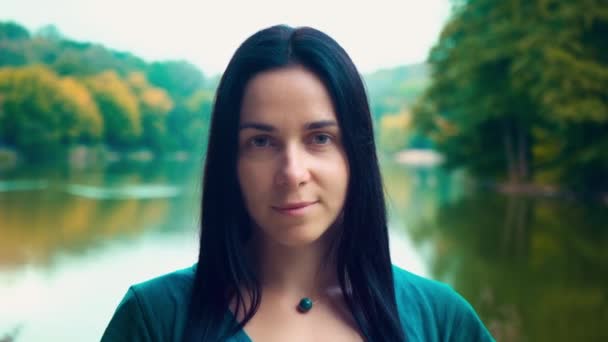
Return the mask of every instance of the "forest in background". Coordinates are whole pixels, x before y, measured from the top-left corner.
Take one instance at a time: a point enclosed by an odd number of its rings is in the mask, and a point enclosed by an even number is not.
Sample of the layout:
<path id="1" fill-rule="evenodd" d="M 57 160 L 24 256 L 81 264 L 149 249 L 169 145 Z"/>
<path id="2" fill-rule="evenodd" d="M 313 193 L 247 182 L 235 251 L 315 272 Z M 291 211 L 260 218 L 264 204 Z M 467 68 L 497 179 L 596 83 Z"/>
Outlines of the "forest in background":
<path id="1" fill-rule="evenodd" d="M 452 1 L 452 13 L 428 59 L 430 74 L 429 86 L 413 108 L 414 127 L 432 140 L 433 144 L 446 158 L 448 167 L 464 167 L 476 177 L 521 188 L 530 187 L 543 191 L 564 191 L 594 197 L 601 193 L 608 204 L 608 83 L 608 3 L 604 0 L 568 1 L 552 0 L 504 0 Z"/>
<path id="2" fill-rule="evenodd" d="M 185 61 L 148 62 L 129 53 L 114 51 L 98 44 L 77 42 L 66 38 L 53 26 L 46 27 L 33 34 L 16 22 L 0 23 L 0 146 L 16 149 L 27 160 L 39 160 L 67 147 L 78 146 L 102 146 L 115 151 L 128 151 L 144 149 L 160 155 L 170 152 L 190 152 L 202 150 L 217 78 L 206 78 L 198 68 Z"/>
<path id="3" fill-rule="evenodd" d="M 115 151 L 147 150 L 157 155 L 181 151 L 199 154 L 204 150 L 214 92 L 220 76 L 206 77 L 202 71 L 186 61 L 147 62 L 133 54 L 113 50 L 98 44 L 73 41 L 62 35 L 55 26 L 46 26 L 32 33 L 18 23 L 0 22 L 0 147 L 16 149 L 26 160 L 38 161 L 55 155 L 54 151 L 61 151 L 74 146 L 102 146 Z M 428 72 L 425 63 L 376 71 L 364 76 L 370 97 L 370 101 L 381 144 L 386 151 L 395 152 L 410 146 L 428 146 L 428 140 L 411 130 L 411 115 L 409 109 L 428 83 Z"/>
<path id="4" fill-rule="evenodd" d="M 608 52 L 608 3 L 600 0 L 569 2 L 550 0 L 520 1 L 469 0 L 452 2 L 452 13 L 426 63 L 387 69 L 364 75 L 380 148 L 389 154 L 411 148 L 438 150 L 446 159 L 445 167 L 463 169 L 481 181 L 510 191 L 546 194 L 580 194 L 586 197 L 608 196 Z M 115 51 L 98 44 L 77 42 L 64 37 L 55 27 L 49 26 L 32 33 L 15 22 L 0 23 L 0 148 L 15 149 L 27 159 L 36 160 L 52 151 L 75 146 L 99 146 L 114 151 L 150 151 L 156 156 L 179 152 L 201 155 L 204 147 L 214 93 L 219 76 L 207 77 L 193 65 L 184 61 L 147 62 L 129 53 Z"/>

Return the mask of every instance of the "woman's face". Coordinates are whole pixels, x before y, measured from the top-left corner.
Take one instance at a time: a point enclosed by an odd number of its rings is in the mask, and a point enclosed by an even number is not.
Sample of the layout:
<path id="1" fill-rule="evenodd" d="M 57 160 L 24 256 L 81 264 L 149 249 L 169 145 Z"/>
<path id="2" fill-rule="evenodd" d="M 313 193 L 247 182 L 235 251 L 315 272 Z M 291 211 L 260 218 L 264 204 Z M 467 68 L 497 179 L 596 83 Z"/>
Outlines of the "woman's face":
<path id="1" fill-rule="evenodd" d="M 341 213 L 345 200 L 349 175 L 349 166 L 341 141 L 341 134 L 330 96 L 321 81 L 312 73 L 301 67 L 289 67 L 260 73 L 250 80 L 245 89 L 240 116 L 238 167 L 238 177 L 246 208 L 262 236 L 282 245 L 291 246 L 302 246 L 319 240 Z"/>

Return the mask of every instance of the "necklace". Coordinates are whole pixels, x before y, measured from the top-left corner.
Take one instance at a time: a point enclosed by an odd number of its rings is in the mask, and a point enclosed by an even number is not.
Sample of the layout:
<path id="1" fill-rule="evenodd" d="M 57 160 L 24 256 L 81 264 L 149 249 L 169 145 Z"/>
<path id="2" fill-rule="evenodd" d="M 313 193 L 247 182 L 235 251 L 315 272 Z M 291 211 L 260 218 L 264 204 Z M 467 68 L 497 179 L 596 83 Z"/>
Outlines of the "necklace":
<path id="1" fill-rule="evenodd" d="M 313 300 L 308 297 L 303 297 L 300 301 L 297 307 L 298 311 L 303 314 L 309 312 L 313 306 L 314 303 Z"/>
<path id="2" fill-rule="evenodd" d="M 325 295 L 334 296 L 340 293 L 340 288 L 336 287 L 332 287 L 326 291 L 327 293 L 322 294 L 318 294 L 317 298 L 315 299 L 310 298 L 312 297 L 302 297 L 299 302 L 297 306 L 297 311 L 303 314 L 304 314 L 308 312 L 312 309 L 313 305 L 314 304 L 320 301 L 320 298 L 323 298 Z"/>

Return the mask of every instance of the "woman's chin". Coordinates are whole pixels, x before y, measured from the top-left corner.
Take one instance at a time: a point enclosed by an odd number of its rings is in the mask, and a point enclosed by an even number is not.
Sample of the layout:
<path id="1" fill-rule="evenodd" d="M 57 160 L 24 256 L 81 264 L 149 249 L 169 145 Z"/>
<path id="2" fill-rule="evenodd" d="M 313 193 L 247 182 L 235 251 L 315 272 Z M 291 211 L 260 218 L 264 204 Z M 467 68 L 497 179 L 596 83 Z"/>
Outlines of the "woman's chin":
<path id="1" fill-rule="evenodd" d="M 328 229 L 320 229 L 308 226 L 299 226 L 297 227 L 285 228 L 271 234 L 273 235 L 267 234 L 267 236 L 279 244 L 285 246 L 293 248 L 312 246 L 317 244 L 324 240 L 325 233 Z"/>
<path id="2" fill-rule="evenodd" d="M 319 235 L 303 234 L 294 235 L 296 234 L 290 234 L 287 236 L 283 236 L 279 237 L 276 241 L 281 245 L 288 247 L 295 248 L 311 246 L 317 244 L 321 240 Z"/>

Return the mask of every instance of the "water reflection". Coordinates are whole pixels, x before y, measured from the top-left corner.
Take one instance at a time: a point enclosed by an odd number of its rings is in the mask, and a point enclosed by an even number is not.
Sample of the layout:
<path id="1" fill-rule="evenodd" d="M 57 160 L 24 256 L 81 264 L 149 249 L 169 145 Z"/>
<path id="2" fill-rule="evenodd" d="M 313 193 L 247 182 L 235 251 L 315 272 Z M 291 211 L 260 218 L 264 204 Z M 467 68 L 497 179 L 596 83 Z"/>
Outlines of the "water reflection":
<path id="1" fill-rule="evenodd" d="M 159 185 L 129 186 L 124 186 L 116 188 L 105 188 L 76 184 L 71 184 L 66 187 L 66 192 L 74 195 L 92 199 L 126 199 L 130 198 L 137 199 L 164 198 L 175 197 L 179 195 L 182 190 L 175 186 Z"/>
<path id="2" fill-rule="evenodd" d="M 0 340 L 12 336 L 18 341 L 39 341 L 43 340 L 84 341 L 99 339 L 102 330 L 128 285 L 194 262 L 196 254 L 196 228 L 199 204 L 200 166 L 183 163 L 165 163 L 161 165 L 139 164 L 117 164 L 79 169 L 57 166 L 14 169 L 0 173 L 0 301 Z"/>
<path id="3" fill-rule="evenodd" d="M 48 183 L 46 181 L 30 180 L 19 180 L 17 181 L 0 181 L 0 192 L 20 191 L 35 190 L 39 190 L 44 189 L 48 187 Z"/>
<path id="4" fill-rule="evenodd" d="M 608 210 L 599 206 L 546 199 L 535 199 L 503 196 L 493 193 L 475 192 L 454 201 L 444 202 L 435 216 L 429 216 L 414 227 L 418 241 L 425 241 L 433 245 L 434 257 L 429 265 L 433 277 L 450 283 L 472 303 L 500 341 L 608 341 L 608 241 Z"/>
<path id="5" fill-rule="evenodd" d="M 127 166 L 122 165 L 111 169 L 64 172 L 52 169 L 42 170 L 20 170 L 12 175 L 3 175 L 5 188 L 11 188 L 15 191 L 0 192 L 0 227 L 2 234 L 0 241 L 0 270 L 31 264 L 50 265 L 56 253 L 84 254 L 108 241 L 132 238 L 149 231 L 178 231 L 195 225 L 198 209 L 198 189 L 196 178 L 173 177 L 176 167 L 183 173 L 185 166 L 193 175 L 199 171 L 195 166 L 167 165 L 163 167 Z M 36 181 L 21 181 L 22 173 L 33 173 L 43 179 Z M 45 187 L 24 187 L 32 184 L 45 184 Z M 186 184 L 185 179 L 191 180 Z"/>

